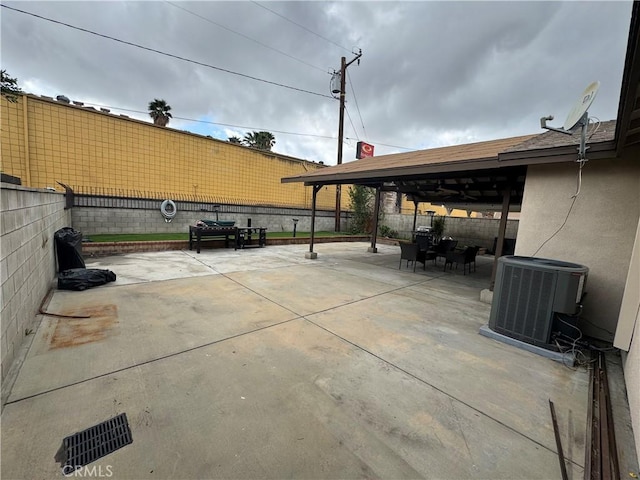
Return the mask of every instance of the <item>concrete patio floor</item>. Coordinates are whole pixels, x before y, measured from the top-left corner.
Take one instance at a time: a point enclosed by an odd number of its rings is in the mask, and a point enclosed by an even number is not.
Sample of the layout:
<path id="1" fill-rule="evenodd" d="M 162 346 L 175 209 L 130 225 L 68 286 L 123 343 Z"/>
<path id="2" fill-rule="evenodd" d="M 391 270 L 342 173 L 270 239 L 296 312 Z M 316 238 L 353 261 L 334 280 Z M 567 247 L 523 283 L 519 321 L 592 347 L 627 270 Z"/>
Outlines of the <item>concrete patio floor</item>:
<path id="1" fill-rule="evenodd" d="M 131 426 L 133 443 L 93 463 L 113 478 L 150 479 L 257 478 L 519 478 L 544 479 L 561 477 L 547 399 L 554 401 L 571 479 L 582 478 L 589 379 L 585 368 L 574 369 L 478 335 L 478 328 L 488 321 L 490 306 L 479 301 L 479 291 L 488 285 L 492 260 L 479 257 L 477 271 L 464 277 L 461 269 L 444 272 L 441 264 L 398 269 L 399 247 L 380 244 L 378 254 L 367 253 L 365 243 L 317 244 L 318 260 L 305 260 L 306 245 L 277 246 L 241 251 L 218 249 L 134 254 L 90 260 L 87 267 L 112 269 L 118 276 L 117 282 L 82 292 L 56 291 L 45 308 L 51 313 L 92 318 L 43 317 L 2 414 L 2 478 L 54 478 L 63 476 L 54 456 L 63 438 L 126 411 Z"/>

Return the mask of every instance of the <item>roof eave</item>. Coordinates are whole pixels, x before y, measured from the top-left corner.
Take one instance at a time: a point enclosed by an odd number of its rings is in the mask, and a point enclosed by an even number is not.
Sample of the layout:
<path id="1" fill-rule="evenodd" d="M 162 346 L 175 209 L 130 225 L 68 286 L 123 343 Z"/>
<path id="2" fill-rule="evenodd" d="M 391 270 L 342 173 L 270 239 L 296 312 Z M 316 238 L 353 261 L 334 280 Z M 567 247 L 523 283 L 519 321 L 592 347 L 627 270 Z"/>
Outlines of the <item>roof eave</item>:
<path id="1" fill-rule="evenodd" d="M 498 157 L 500 165 L 530 165 L 548 163 L 558 163 L 577 160 L 577 151 L 578 145 L 565 145 L 567 146 L 525 150 L 514 152 L 508 152 L 500 153 Z M 586 154 L 588 159 L 598 159 L 613 158 L 616 153 L 616 144 L 614 140 L 589 144 Z"/>
<path id="2" fill-rule="evenodd" d="M 567 146 L 539 149 L 534 149 L 515 152 L 501 153 L 496 157 L 483 158 L 404 167 L 384 168 L 366 171 L 330 173 L 317 175 L 306 175 L 282 178 L 281 183 L 289 183 L 304 182 L 306 186 L 333 184 L 347 184 L 365 180 L 369 183 L 380 183 L 386 181 L 391 177 L 395 178 L 473 170 L 485 170 L 515 166 L 569 162 L 577 160 L 577 145 L 567 145 Z M 587 152 L 588 159 L 593 160 L 611 158 L 615 157 L 615 140 L 589 144 Z"/>
<path id="3" fill-rule="evenodd" d="M 286 183 L 305 182 L 305 185 L 332 184 L 343 184 L 365 179 L 373 182 L 378 180 L 381 182 L 388 181 L 390 177 L 396 178 L 461 171 L 484 169 L 501 168 L 497 157 L 484 158 L 428 164 L 399 167 L 382 168 L 373 170 L 339 173 L 334 173 L 322 175 L 306 175 L 282 178 L 280 183 Z M 483 167 L 478 168 L 479 164 Z"/>
<path id="4" fill-rule="evenodd" d="M 630 144 L 640 142 L 640 117 L 633 118 L 634 111 L 637 111 L 638 91 L 640 79 L 640 2 L 634 2 L 632 9 L 631 24 L 625 61 L 625 68 L 622 79 L 620 101 L 618 111 L 616 128 L 614 137 L 616 142 L 616 156 L 620 156 L 624 148 Z"/>

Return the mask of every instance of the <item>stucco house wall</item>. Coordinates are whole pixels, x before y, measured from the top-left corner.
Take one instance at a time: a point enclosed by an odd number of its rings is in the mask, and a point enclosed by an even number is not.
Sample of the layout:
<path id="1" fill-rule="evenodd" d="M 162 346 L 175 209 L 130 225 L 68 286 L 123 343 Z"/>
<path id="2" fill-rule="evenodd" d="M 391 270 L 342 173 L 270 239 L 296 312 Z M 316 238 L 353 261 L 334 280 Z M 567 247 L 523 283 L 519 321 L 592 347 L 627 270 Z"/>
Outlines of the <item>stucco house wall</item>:
<path id="1" fill-rule="evenodd" d="M 632 341 L 628 352 L 622 354 L 623 362 L 624 376 L 627 392 L 627 397 L 632 421 L 636 450 L 640 462 L 640 319 L 636 312 L 635 325 Z"/>
<path id="2" fill-rule="evenodd" d="M 627 150 L 622 158 L 588 161 L 583 169 L 581 190 L 572 207 L 573 196 L 576 191 L 578 168 L 577 163 L 567 163 L 530 166 L 528 169 L 516 246 L 516 255 L 550 258 L 582 264 L 590 268 L 581 327 L 585 334 L 608 341 L 613 341 L 630 263 L 636 230 L 640 214 L 640 164 L 637 160 L 640 150 L 636 148 Z"/>
<path id="3" fill-rule="evenodd" d="M 627 395 L 634 433 L 637 456 L 640 460 L 640 223 L 637 229 L 632 257 L 621 307 L 619 320 L 614 341 L 614 346 L 621 349 L 625 381 L 627 390 Z"/>

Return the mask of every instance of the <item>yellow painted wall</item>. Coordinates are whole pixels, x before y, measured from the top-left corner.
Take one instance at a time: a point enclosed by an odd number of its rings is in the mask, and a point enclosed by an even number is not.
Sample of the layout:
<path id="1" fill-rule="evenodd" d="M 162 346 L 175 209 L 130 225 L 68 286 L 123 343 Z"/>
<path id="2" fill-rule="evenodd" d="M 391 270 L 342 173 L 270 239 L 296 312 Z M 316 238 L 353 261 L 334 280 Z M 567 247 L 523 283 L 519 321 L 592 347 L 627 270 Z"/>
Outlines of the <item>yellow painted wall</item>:
<path id="1" fill-rule="evenodd" d="M 425 213 L 427 211 L 435 211 L 435 215 L 444 216 L 448 215 L 446 208 L 439 205 L 432 204 L 428 202 L 420 203 L 418 207 L 419 212 Z M 413 215 L 415 207 L 413 201 L 407 200 L 406 196 L 403 195 L 400 213 Z M 468 217 L 466 210 L 453 209 L 450 216 L 457 217 Z M 473 218 L 481 216 L 476 212 L 472 212 L 471 217 Z"/>
<path id="2" fill-rule="evenodd" d="M 21 178 L 26 185 L 27 165 L 25 161 L 27 154 L 26 150 L 24 117 L 23 113 L 24 103 L 24 97 L 22 97 L 19 103 L 13 104 L 7 102 L 4 96 L 1 97 L 0 112 L 1 147 L 0 154 L 0 170 L 4 173 L 10 174 Z"/>
<path id="3" fill-rule="evenodd" d="M 14 104 L 1 100 L 1 135 L 2 172 L 22 178 L 23 185 L 33 187 L 58 187 L 57 181 L 70 185 L 77 193 L 103 193 L 129 196 L 148 195 L 159 198 L 188 197 L 226 203 L 253 204 L 310 208 L 313 191 L 301 183 L 281 184 L 280 178 L 323 168 L 319 164 L 272 153 L 259 151 L 217 140 L 115 115 L 29 95 L 24 95 Z M 317 194 L 318 209 L 335 209 L 335 187 L 325 187 Z M 343 187 L 342 208 L 348 208 L 348 193 Z"/>

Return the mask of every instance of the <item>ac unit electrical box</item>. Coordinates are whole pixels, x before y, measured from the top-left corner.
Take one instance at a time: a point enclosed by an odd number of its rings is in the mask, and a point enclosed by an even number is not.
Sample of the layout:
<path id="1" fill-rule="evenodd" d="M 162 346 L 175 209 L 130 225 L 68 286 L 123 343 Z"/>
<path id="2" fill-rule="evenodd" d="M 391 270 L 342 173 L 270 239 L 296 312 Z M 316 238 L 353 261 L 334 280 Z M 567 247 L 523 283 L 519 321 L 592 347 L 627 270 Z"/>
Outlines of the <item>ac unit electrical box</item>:
<path id="1" fill-rule="evenodd" d="M 533 257 L 505 256 L 499 258 L 490 317 L 489 328 L 494 331 L 521 341 L 542 347 L 549 346 L 555 312 L 571 316 L 579 313 L 588 275 L 588 268 L 577 264 L 556 260 Z"/>

